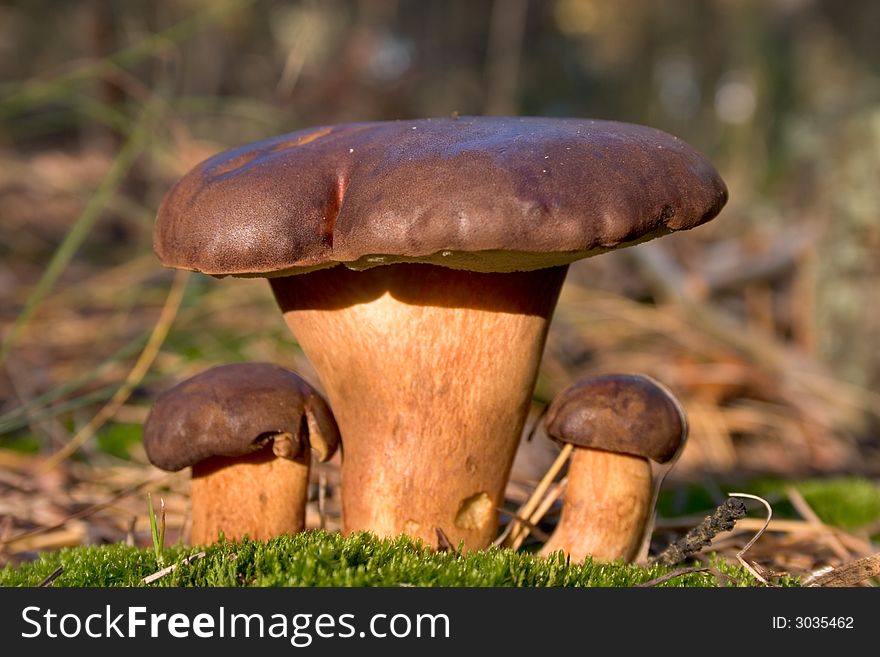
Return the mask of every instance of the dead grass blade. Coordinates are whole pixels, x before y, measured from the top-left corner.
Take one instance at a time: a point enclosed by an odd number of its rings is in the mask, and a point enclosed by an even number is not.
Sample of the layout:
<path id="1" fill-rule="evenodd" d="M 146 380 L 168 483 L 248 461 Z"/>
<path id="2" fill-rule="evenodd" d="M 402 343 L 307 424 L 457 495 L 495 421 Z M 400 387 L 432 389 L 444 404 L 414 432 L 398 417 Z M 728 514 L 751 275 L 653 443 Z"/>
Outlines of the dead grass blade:
<path id="1" fill-rule="evenodd" d="M 43 580 L 38 584 L 38 588 L 43 588 L 51 586 L 54 581 L 62 574 L 64 570 L 64 566 L 59 566 Z"/>
<path id="2" fill-rule="evenodd" d="M 538 540 L 545 541 L 549 540 L 550 536 L 544 532 L 538 527 L 531 523 L 528 518 L 525 518 L 503 508 L 499 508 L 496 510 L 505 515 L 509 515 L 512 519 L 512 521 L 516 521 L 529 530 L 529 533 L 536 537 Z"/>
<path id="3" fill-rule="evenodd" d="M 513 549 L 518 549 L 522 544 L 531 532 L 531 527 L 537 527 L 542 518 L 545 516 L 552 506 L 563 494 L 567 485 L 567 477 L 563 477 L 562 479 L 551 487 L 541 503 L 528 519 L 528 522 L 520 539 L 513 545 Z M 545 541 L 550 539 L 548 535 L 542 533 L 536 536 L 540 537 L 542 535 L 546 537 Z"/>
<path id="4" fill-rule="evenodd" d="M 688 567 L 678 569 L 643 583 L 635 585 L 635 588 L 646 588 L 655 587 L 665 582 L 691 573 L 710 572 L 712 569 L 708 567 Z"/>
<path id="5" fill-rule="evenodd" d="M 14 92 L 5 94 L 0 105 L 0 116 L 14 115 L 17 111 L 70 94 L 74 86 L 101 77 L 122 67 L 130 66 L 166 50 L 174 44 L 185 40 L 211 24 L 220 20 L 234 10 L 252 4 L 253 0 L 228 0 L 224 2 L 210 3 L 207 9 L 186 18 L 160 32 L 148 35 L 134 44 L 107 57 L 94 61 L 62 74 L 50 80 L 34 79 L 23 84 L 19 83 L 3 87 L 4 91 L 14 87 Z"/>
<path id="6" fill-rule="evenodd" d="M 528 535 L 529 531 L 518 519 L 523 518 L 527 519 L 534 524 L 531 515 L 539 506 L 546 492 L 557 475 L 564 466 L 573 450 L 573 444 L 566 444 L 540 481 L 526 503 L 521 506 L 513 516 L 513 520 L 507 526 L 501 536 L 496 540 L 496 544 L 506 547 L 518 548 Z"/>
<path id="7" fill-rule="evenodd" d="M 797 512 L 821 534 L 826 538 L 829 545 L 836 555 L 844 562 L 848 561 L 852 556 L 849 551 L 843 544 L 831 528 L 827 526 L 810 506 L 801 493 L 794 486 L 789 486 L 786 490 L 786 494 Z"/>
<path id="8" fill-rule="evenodd" d="M 153 117 L 152 105 L 148 105 L 141 114 L 127 140 L 120 149 L 101 183 L 56 250 L 35 287 L 31 292 L 23 309 L 6 334 L 0 347 L 0 363 L 2 363 L 15 344 L 22 331 L 60 277 L 100 216 L 110 197 L 116 193 L 146 143 Z"/>
<path id="9" fill-rule="evenodd" d="M 167 336 L 181 304 L 190 272 L 179 270 L 176 274 L 162 310 L 146 345 L 129 374 L 114 395 L 98 412 L 63 448 L 51 456 L 40 466 L 40 470 L 44 471 L 52 468 L 71 455 L 90 439 L 99 428 L 114 415 L 126 401 L 150 368 Z"/>
<path id="10" fill-rule="evenodd" d="M 83 519 L 111 506 L 119 500 L 152 485 L 160 485 L 165 481 L 171 479 L 173 475 L 165 475 L 157 479 L 152 478 L 125 489 L 111 496 L 104 501 L 90 506 L 76 513 L 69 515 L 59 522 L 52 525 L 35 528 L 4 539 L 0 543 L 0 547 L 11 547 L 20 542 L 31 537 L 55 531 L 64 528 L 70 521 Z"/>
<path id="11" fill-rule="evenodd" d="M 70 520 L 62 527 L 40 532 L 35 532 L 11 538 L 2 545 L 3 550 L 8 549 L 10 553 L 32 552 L 54 550 L 81 545 L 86 539 L 88 535 L 88 526 L 83 522 Z"/>
<path id="12" fill-rule="evenodd" d="M 772 518 L 772 506 L 762 497 L 746 493 L 728 493 L 732 497 L 739 497 L 756 500 L 763 504 L 767 511 L 767 518 L 763 525 L 750 541 L 735 555 L 737 559 L 743 567 L 747 569 L 754 577 L 766 585 L 770 585 L 765 578 L 755 567 L 744 559 L 743 556 L 756 542 L 766 530 L 770 523 Z"/>
<path id="13" fill-rule="evenodd" d="M 150 584 L 168 575 L 182 565 L 187 565 L 198 559 L 202 558 L 206 555 L 206 551 L 202 551 L 185 558 L 179 562 L 162 569 L 142 579 L 142 584 Z"/>

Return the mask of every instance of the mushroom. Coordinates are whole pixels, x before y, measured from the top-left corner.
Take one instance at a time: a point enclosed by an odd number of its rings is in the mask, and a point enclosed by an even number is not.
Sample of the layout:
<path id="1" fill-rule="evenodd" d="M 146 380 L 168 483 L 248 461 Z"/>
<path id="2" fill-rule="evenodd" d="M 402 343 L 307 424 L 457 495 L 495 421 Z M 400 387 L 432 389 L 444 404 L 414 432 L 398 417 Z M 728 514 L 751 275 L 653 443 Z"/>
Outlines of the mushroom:
<path id="1" fill-rule="evenodd" d="M 612 374 L 582 380 L 569 387 L 552 401 L 543 420 L 547 436 L 566 444 L 566 451 L 573 451 L 568 471 L 561 520 L 540 553 L 546 556 L 561 549 L 573 561 L 580 562 L 588 555 L 599 561 L 620 559 L 631 561 L 635 559 L 645 540 L 662 476 L 654 479 L 651 462 L 666 464 L 664 475 L 677 458 L 684 446 L 688 430 L 685 413 L 670 391 L 652 379 L 642 375 Z"/>
<path id="2" fill-rule="evenodd" d="M 497 532 L 497 511 L 526 418 L 551 315 L 570 262 L 701 224 L 717 215 L 727 198 L 726 187 L 708 161 L 681 140 L 651 128 L 620 123 L 571 119 L 462 117 L 337 125 L 304 130 L 235 149 L 206 160 L 181 179 L 162 201 L 155 230 L 154 247 L 163 264 L 213 275 L 267 276 L 291 331 L 314 366 L 339 423 L 345 448 L 342 470 L 343 530 L 371 530 L 381 535 L 409 534 L 435 545 L 438 527 L 455 543 L 474 549 L 487 546 Z"/>
<path id="3" fill-rule="evenodd" d="M 216 541 L 221 530 L 227 539 L 238 539 L 247 534 L 250 538 L 263 540 L 286 533 L 303 531 L 311 455 L 310 446 L 320 462 L 330 459 L 339 444 L 338 428 L 327 404 L 306 382 L 293 372 L 269 363 L 239 363 L 215 367 L 188 379 L 162 393 L 154 404 L 144 426 L 144 446 L 150 462 L 169 472 L 192 466 L 191 504 L 192 512 L 191 543 L 198 544 Z"/>

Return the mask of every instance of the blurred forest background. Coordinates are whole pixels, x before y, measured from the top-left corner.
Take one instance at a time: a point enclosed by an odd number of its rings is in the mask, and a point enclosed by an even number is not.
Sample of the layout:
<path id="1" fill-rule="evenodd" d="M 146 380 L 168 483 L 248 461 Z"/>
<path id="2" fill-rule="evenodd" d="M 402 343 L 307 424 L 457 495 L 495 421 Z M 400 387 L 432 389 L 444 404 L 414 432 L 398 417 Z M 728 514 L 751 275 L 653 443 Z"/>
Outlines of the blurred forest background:
<path id="1" fill-rule="evenodd" d="M 163 270 L 151 250 L 152 219 L 163 194 L 190 167 L 220 149 L 314 125 L 337 122 L 473 114 L 592 117 L 648 124 L 678 135 L 706 154 L 727 181 L 732 199 L 717 219 L 701 228 L 573 265 L 549 339 L 534 409 L 581 376 L 612 371 L 643 371 L 665 382 L 681 397 L 692 421 L 691 441 L 674 476 L 681 482 L 771 474 L 786 477 L 839 474 L 880 476 L 880 3 L 870 0 L 461 0 L 80 0 L 0 1 L 0 488 L 0 552 L 23 554 L 46 547 L 145 536 L 143 491 L 165 489 L 170 523 L 185 526 L 186 473 L 168 476 L 147 466 L 140 444 L 140 426 L 159 390 L 218 363 L 265 359 L 296 369 L 317 384 L 262 280 L 214 279 Z M 547 440 L 526 442 L 511 485 L 512 500 L 530 488 L 554 454 Z M 332 502 L 309 522 L 332 527 L 333 465 L 315 475 Z"/>

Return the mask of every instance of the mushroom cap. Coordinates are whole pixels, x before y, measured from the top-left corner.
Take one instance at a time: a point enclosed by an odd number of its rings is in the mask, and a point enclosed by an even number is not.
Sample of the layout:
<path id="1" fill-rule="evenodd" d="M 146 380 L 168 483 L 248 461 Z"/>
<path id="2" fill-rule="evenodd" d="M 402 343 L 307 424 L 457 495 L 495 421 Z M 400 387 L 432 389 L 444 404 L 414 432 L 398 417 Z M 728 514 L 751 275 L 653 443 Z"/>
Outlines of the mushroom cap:
<path id="1" fill-rule="evenodd" d="M 688 429 L 685 413 L 679 403 L 665 386 L 646 376 L 631 374 L 612 374 L 582 380 L 572 385 L 555 398 L 548 408 L 544 421 L 545 430 L 550 437 L 558 441 L 578 446 L 643 457 L 663 464 L 676 457 L 686 440 Z"/>
<path id="2" fill-rule="evenodd" d="M 680 139 L 649 127 L 597 120 L 542 118 L 465 117 L 347 124 L 306 129 L 223 152 L 197 165 L 170 190 L 160 207 L 154 235 L 154 248 L 164 265 L 217 275 L 277 276 L 301 273 L 342 263 L 355 270 L 397 262 L 421 262 L 474 271 L 523 271 L 559 265 L 704 223 L 717 215 L 728 198 L 726 186 L 708 160 Z"/>
<path id="3" fill-rule="evenodd" d="M 177 471 L 214 456 L 238 457 L 263 448 L 271 441 L 275 455 L 294 459 L 311 446 L 321 461 L 325 461 L 335 452 L 340 440 L 338 428 L 328 405 L 316 391 L 295 373 L 270 363 L 237 363 L 212 368 L 188 379 L 162 393 L 154 404 L 144 426 L 144 446 L 151 463 L 164 470 Z"/>

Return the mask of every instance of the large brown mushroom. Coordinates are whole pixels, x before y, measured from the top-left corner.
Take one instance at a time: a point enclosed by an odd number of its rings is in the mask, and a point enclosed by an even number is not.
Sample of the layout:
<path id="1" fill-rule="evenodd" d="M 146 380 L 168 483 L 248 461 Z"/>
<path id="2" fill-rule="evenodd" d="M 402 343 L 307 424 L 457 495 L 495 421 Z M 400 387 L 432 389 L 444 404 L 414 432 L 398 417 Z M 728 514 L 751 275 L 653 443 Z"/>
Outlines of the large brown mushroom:
<path id="1" fill-rule="evenodd" d="M 714 168 L 699 154 L 679 139 L 650 128 L 611 122 L 569 119 L 464 117 L 339 125 L 309 129 L 231 150 L 205 161 L 179 181 L 162 202 L 156 226 L 154 248 L 164 264 L 214 275 L 267 276 L 288 324 L 317 371 L 340 426 L 344 444 L 342 505 L 345 531 L 368 529 L 385 536 L 404 532 L 435 544 L 437 527 L 472 549 L 487 546 L 497 531 L 497 512 L 527 413 L 550 318 L 569 262 L 698 225 L 717 215 L 728 195 Z"/>
<path id="2" fill-rule="evenodd" d="M 312 448 L 320 462 L 330 458 L 339 444 L 338 428 L 326 403 L 299 375 L 269 363 L 239 363 L 215 367 L 184 381 L 161 394 L 151 410 L 144 427 L 144 446 L 150 461 L 158 467 L 173 472 L 192 466 L 192 514 L 191 543 L 198 544 L 216 541 L 221 531 L 227 539 L 237 539 L 246 535 L 255 540 L 303 531 Z"/>
<path id="3" fill-rule="evenodd" d="M 687 435 L 686 417 L 681 406 L 669 390 L 649 377 L 631 374 L 612 374 L 582 380 L 569 387 L 552 401 L 543 420 L 547 436 L 573 447 L 560 522 L 541 552 L 545 555 L 561 550 L 576 563 L 590 555 L 597 560 L 635 559 L 644 541 L 652 514 L 659 481 L 652 474 L 652 463 L 671 465 L 683 449 Z"/>

